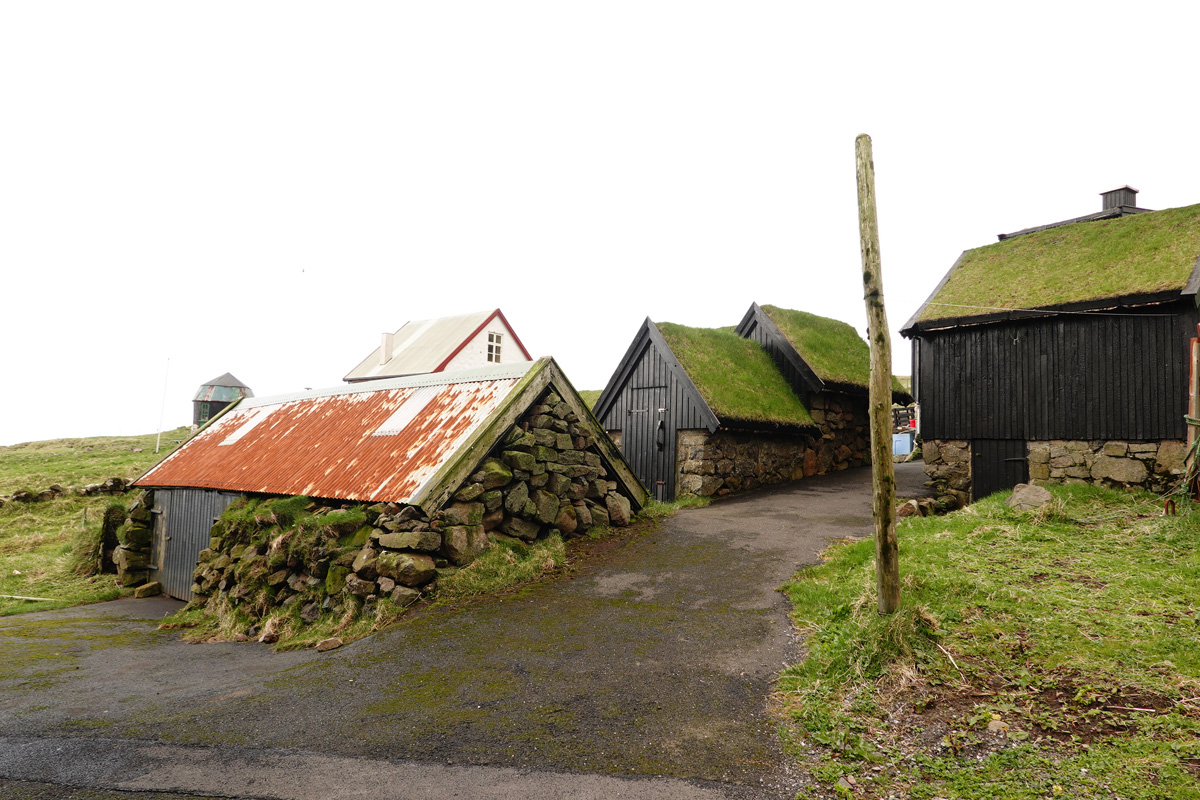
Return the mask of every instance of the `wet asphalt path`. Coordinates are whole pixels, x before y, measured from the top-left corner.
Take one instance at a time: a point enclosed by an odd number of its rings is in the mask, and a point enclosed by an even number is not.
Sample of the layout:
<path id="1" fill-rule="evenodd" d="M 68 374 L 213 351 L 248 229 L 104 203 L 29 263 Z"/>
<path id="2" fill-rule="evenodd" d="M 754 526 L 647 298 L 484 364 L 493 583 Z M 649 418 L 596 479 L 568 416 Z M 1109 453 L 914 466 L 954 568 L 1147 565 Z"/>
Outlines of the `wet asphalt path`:
<path id="1" fill-rule="evenodd" d="M 770 798 L 795 796 L 795 780 L 780 749 L 766 704 L 774 674 L 803 654 L 778 588 L 801 565 L 813 563 L 831 538 L 870 535 L 870 473 L 863 468 L 680 513 L 655 530 L 631 537 L 579 565 L 570 576 L 455 613 L 429 613 L 336 651 L 275 654 L 257 644 L 187 645 L 153 623 L 180 604 L 166 599 L 127 601 L 0 619 L 0 797 L 42 797 L 57 787 L 87 798 L 144 796 L 144 792 L 242 798 L 498 798 L 509 797 Z M 918 493 L 921 465 L 903 465 L 898 472 L 902 496 Z"/>

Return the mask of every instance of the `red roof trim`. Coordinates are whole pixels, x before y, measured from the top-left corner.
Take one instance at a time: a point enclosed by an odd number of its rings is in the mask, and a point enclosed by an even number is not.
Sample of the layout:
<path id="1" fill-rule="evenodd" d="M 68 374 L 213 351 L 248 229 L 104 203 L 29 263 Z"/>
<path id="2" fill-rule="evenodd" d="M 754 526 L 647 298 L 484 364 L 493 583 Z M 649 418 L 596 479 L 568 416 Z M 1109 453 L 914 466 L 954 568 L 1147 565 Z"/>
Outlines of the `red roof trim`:
<path id="1" fill-rule="evenodd" d="M 532 358 L 499 308 L 497 308 L 452 351 L 432 372 L 440 372 L 444 370 L 450 361 L 454 359 L 476 335 L 483 331 L 492 320 L 498 317 L 502 321 L 510 335 L 527 359 L 532 362 Z"/>

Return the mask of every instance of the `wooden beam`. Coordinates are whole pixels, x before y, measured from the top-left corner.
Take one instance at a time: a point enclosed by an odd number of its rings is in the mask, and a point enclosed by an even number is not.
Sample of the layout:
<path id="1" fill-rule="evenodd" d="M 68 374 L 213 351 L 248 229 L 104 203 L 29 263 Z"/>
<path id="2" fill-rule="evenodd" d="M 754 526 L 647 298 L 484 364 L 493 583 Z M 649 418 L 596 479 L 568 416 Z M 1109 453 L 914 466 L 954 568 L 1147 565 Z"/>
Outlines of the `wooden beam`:
<path id="1" fill-rule="evenodd" d="M 883 294 L 871 138 L 862 133 L 856 140 L 856 157 L 860 237 L 865 302 L 869 324 L 869 342 L 871 355 L 869 409 L 871 436 L 873 503 L 875 531 L 878 608 L 880 614 L 893 614 L 900 606 L 895 478 L 891 442 L 891 363 L 890 340 Z"/>

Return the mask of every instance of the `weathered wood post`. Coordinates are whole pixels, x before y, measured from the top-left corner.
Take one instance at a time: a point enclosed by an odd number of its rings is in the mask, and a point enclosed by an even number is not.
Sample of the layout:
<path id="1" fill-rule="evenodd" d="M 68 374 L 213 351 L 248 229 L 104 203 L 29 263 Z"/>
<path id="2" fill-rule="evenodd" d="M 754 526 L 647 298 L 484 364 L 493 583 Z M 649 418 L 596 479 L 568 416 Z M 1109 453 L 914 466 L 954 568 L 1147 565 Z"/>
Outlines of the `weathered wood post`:
<path id="1" fill-rule="evenodd" d="M 895 501 L 895 478 L 891 442 L 891 348 L 883 295 L 871 139 L 864 133 L 856 138 L 856 158 L 860 238 L 865 302 L 869 324 L 869 341 L 871 358 L 869 396 L 877 584 L 879 614 L 891 614 L 899 608 L 900 596 Z"/>

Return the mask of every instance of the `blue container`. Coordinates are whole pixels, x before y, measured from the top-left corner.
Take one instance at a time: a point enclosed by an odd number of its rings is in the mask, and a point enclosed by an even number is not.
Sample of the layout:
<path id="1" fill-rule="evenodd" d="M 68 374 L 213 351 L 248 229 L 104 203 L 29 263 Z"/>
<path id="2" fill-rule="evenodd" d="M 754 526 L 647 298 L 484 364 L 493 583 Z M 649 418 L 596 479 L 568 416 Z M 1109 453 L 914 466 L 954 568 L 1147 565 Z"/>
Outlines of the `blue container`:
<path id="1" fill-rule="evenodd" d="M 910 432 L 904 433 L 893 433 L 893 455 L 907 455 L 913 451 L 915 439 L 915 433 Z"/>

